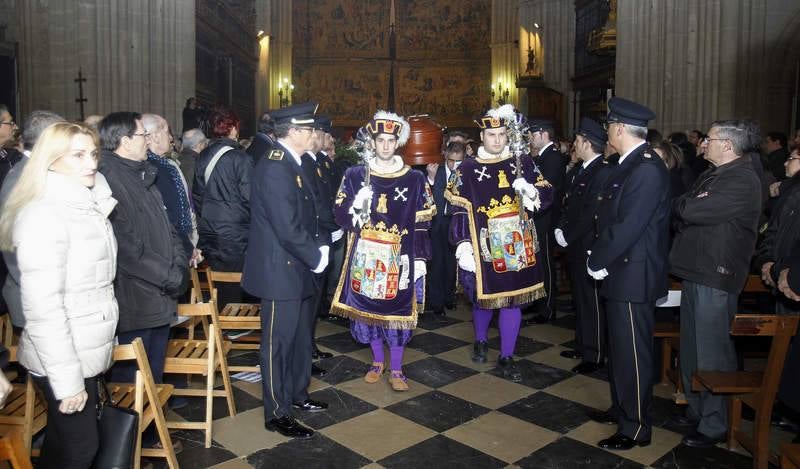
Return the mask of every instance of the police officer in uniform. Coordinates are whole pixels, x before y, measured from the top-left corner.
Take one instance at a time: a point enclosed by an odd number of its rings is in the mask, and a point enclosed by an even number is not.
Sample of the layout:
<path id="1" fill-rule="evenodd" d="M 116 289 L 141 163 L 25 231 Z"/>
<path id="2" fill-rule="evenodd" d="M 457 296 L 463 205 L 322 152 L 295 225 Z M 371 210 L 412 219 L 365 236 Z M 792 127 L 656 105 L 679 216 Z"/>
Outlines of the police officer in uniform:
<path id="1" fill-rule="evenodd" d="M 269 153 L 257 162 L 252 183 L 250 240 L 245 257 L 242 285 L 247 292 L 261 298 L 261 338 L 260 361 L 265 421 L 266 428 L 292 438 L 310 438 L 314 431 L 298 423 L 292 416 L 292 408 L 313 412 L 327 410 L 327 404 L 310 399 L 307 390 L 310 381 L 311 361 L 310 325 L 314 317 L 313 306 L 315 292 L 318 288 L 315 274 L 323 272 L 328 262 L 329 240 L 322 237 L 312 187 L 313 182 L 304 174 L 301 165 L 301 155 L 312 148 L 314 117 L 317 105 L 313 103 L 304 103 L 274 111 L 276 143 Z"/>
<path id="2" fill-rule="evenodd" d="M 576 171 L 564 201 L 565 208 L 554 232 L 556 242 L 566 250 L 573 300 L 576 312 L 576 349 L 561 351 L 561 357 L 583 360 L 571 370 L 578 373 L 590 373 L 604 365 L 606 341 L 605 312 L 599 293 L 600 283 L 587 275 L 585 269 L 587 254 L 595 238 L 594 210 L 597 204 L 597 195 L 602 187 L 603 181 L 609 167 L 603 157 L 607 136 L 606 132 L 600 124 L 590 118 L 583 118 L 574 140 L 574 147 L 578 162 Z"/>
<path id="3" fill-rule="evenodd" d="M 667 169 L 656 153 L 646 143 L 647 123 L 656 116 L 650 109 L 628 100 L 615 97 L 608 102 L 608 141 L 620 154 L 617 165 L 611 169 L 600 195 L 596 211 L 598 236 L 592 245 L 587 262 L 587 273 L 596 280 L 603 280 L 601 294 L 606 301 L 612 408 L 607 412 L 591 416 L 595 420 L 618 425 L 617 433 L 599 442 L 599 446 L 606 449 L 625 450 L 650 444 L 652 427 L 653 339 L 655 301 L 667 293 L 667 262 L 670 207 L 670 181 Z"/>
<path id="4" fill-rule="evenodd" d="M 531 146 L 536 153 L 532 153 L 534 161 L 545 178 L 553 188 L 553 203 L 549 208 L 538 212 L 534 215 L 535 228 L 540 248 L 538 256 L 543 262 L 545 289 L 547 293 L 546 297 L 534 303 L 532 309 L 539 311 L 537 315 L 527 322 L 537 324 L 556 320 L 556 299 L 557 295 L 556 270 L 553 259 L 554 243 L 552 227 L 558 222 L 561 210 L 561 202 L 566 174 L 566 158 L 559 150 L 558 144 L 554 140 L 554 123 L 549 120 L 531 120 L 529 129 Z"/>

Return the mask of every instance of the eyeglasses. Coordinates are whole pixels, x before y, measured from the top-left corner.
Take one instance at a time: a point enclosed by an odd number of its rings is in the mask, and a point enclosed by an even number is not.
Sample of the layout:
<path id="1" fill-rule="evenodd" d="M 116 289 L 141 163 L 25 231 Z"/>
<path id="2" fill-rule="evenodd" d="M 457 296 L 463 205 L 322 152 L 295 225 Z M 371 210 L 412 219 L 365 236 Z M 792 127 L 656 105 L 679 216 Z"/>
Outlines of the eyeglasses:
<path id="1" fill-rule="evenodd" d="M 7 125 L 11 127 L 15 127 L 16 125 L 17 124 L 13 121 L 8 121 L 10 122 L 0 122 L 0 125 Z"/>
<path id="2" fill-rule="evenodd" d="M 299 131 L 309 131 L 313 133 L 316 129 L 307 127 L 297 127 L 295 128 Z"/>
<path id="3" fill-rule="evenodd" d="M 146 132 L 142 132 L 144 133 L 136 133 L 132 134 L 132 137 L 139 136 L 141 136 L 146 138 L 150 136 L 150 133 Z"/>
<path id="4" fill-rule="evenodd" d="M 727 141 L 731 139 L 715 138 L 709 138 L 707 137 L 703 139 L 702 142 L 707 144 L 713 141 Z"/>
<path id="5" fill-rule="evenodd" d="M 800 157 L 788 157 L 786 161 L 788 162 L 794 160 L 800 160 Z"/>

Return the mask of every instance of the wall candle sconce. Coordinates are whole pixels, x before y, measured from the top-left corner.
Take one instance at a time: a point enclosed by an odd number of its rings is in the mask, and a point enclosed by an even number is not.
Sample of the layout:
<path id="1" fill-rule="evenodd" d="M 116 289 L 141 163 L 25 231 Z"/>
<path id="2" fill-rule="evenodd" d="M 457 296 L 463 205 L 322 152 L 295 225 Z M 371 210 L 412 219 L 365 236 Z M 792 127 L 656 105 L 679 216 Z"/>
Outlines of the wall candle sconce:
<path id="1" fill-rule="evenodd" d="M 289 82 L 288 78 L 283 78 L 283 82 L 279 82 L 278 89 L 279 102 L 281 108 L 289 106 L 291 104 L 293 89 L 294 91 L 294 85 Z"/>
<path id="2" fill-rule="evenodd" d="M 491 96 L 494 101 L 497 95 L 496 103 L 500 106 L 505 105 L 510 95 L 510 91 L 507 86 L 504 88 L 502 80 L 498 79 L 497 84 L 491 83 Z"/>

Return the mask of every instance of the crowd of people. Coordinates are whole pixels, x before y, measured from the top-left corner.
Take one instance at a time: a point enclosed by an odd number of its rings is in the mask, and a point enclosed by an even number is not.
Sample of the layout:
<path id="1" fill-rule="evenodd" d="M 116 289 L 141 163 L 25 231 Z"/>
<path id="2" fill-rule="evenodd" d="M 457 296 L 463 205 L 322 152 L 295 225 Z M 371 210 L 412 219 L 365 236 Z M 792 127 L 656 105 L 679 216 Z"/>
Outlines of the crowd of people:
<path id="1" fill-rule="evenodd" d="M 193 97 L 188 101 L 178 148 L 167 120 L 153 113 L 115 112 L 74 123 L 44 109 L 31 112 L 19 129 L 7 107 L 0 105 L 0 248 L 3 252 L 3 306 L 20 335 L 18 359 L 47 398 L 49 418 L 39 467 L 89 468 L 99 445 L 95 411 L 99 381 L 109 371 L 114 381 L 134 381 L 134 366 L 112 363 L 112 346 L 142 338 L 155 381 L 162 382 L 167 343 L 179 301 L 186 301 L 190 269 L 204 263 L 215 271 L 242 272 L 242 285 L 219 285 L 217 303 L 261 303 L 260 357 L 265 428 L 293 438 L 311 438 L 315 432 L 294 419 L 291 411 L 322 412 L 330 405 L 309 397 L 310 376 L 326 374 L 317 361 L 332 355 L 317 348 L 314 340 L 317 317 L 330 314 L 348 320 L 353 339 L 372 348 L 372 364 L 363 371 L 367 384 L 386 379 L 397 393 L 409 390 L 402 359 L 422 313 L 441 318 L 456 305 L 456 283 L 471 306 L 474 328 L 473 361 L 487 363 L 488 331 L 496 312 L 501 344 L 497 367 L 502 377 L 518 382 L 524 378 L 513 357 L 520 328 L 556 320 L 558 253 L 564 254 L 576 318 L 576 347 L 561 354 L 579 361 L 572 372 L 588 374 L 607 367 L 613 407 L 589 417 L 618 427 L 615 434 L 597 444 L 620 451 L 650 444 L 655 361 L 653 343 L 656 302 L 666 295 L 670 277 L 682 282 L 680 311 L 681 373 L 688 404 L 686 414 L 675 416 L 675 424 L 692 428 L 683 443 L 705 448 L 725 439 L 728 405 L 723 397 L 692 391 L 691 378 L 696 369 L 736 370 L 736 353 L 728 329 L 748 274 L 756 271 L 774 292 L 776 314 L 800 314 L 800 232 L 795 222 L 800 193 L 800 130 L 790 146 L 784 133 L 769 132 L 763 142 L 756 122 L 737 120 L 716 121 L 707 130 L 663 135 L 647 126 L 656 114 L 641 104 L 616 97 L 609 100 L 605 125 L 584 117 L 571 142 L 559 141 L 552 120 L 529 120 L 509 105 L 491 108 L 476 119 L 478 139 L 464 132 L 450 131 L 442 143 L 442 162 L 411 168 L 398 153 L 410 136 L 409 122 L 394 112 L 379 111 L 351 137 L 364 161 L 356 166 L 336 156 L 337 131 L 312 102 L 269 111 L 259 119 L 257 133 L 242 147 L 239 118 L 230 110 L 201 111 Z M 797 377 L 785 372 L 779 396 L 786 421 L 800 409 Z M 800 346 L 790 349 L 786 369 L 800 367 Z M 9 385 L 0 377 L 0 398 L 8 394 Z M 152 434 L 144 444 L 158 444 Z"/>

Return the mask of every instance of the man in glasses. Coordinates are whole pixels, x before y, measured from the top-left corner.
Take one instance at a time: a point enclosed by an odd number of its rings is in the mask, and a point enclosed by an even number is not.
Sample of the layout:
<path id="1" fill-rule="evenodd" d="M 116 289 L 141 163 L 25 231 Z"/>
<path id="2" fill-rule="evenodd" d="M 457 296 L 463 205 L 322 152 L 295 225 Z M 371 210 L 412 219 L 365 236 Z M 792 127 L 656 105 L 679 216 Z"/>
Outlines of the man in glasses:
<path id="1" fill-rule="evenodd" d="M 653 340 L 655 300 L 667 294 L 667 254 L 671 192 L 667 168 L 646 142 L 648 122 L 656 115 L 645 106 L 615 96 L 608 103 L 608 141 L 620 155 L 611 169 L 599 195 L 595 215 L 595 236 L 587 262 L 587 272 L 594 280 L 604 280 L 599 294 L 605 299 L 608 334 L 608 353 L 613 407 L 608 412 L 590 416 L 597 421 L 618 426 L 616 434 L 599 442 L 599 446 L 606 449 L 623 450 L 650 445 L 652 428 Z"/>
<path id="2" fill-rule="evenodd" d="M 706 158 L 712 166 L 686 193 L 674 201 L 674 224 L 677 228 L 669 258 L 671 273 L 683 280 L 680 316 L 681 373 L 688 405 L 686 415 L 675 418 L 675 423 L 694 430 L 683 438 L 683 444 L 694 447 L 710 447 L 725 440 L 727 429 L 727 397 L 692 390 L 692 376 L 697 369 L 724 371 L 736 371 L 737 359 L 733 342 L 729 334 L 729 326 L 737 310 L 738 296 L 745 284 L 757 236 L 758 221 L 761 209 L 760 182 L 750 159 L 745 156 L 750 140 L 748 124 L 741 121 L 718 121 L 713 123 L 702 145 Z"/>

